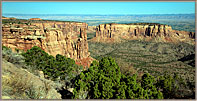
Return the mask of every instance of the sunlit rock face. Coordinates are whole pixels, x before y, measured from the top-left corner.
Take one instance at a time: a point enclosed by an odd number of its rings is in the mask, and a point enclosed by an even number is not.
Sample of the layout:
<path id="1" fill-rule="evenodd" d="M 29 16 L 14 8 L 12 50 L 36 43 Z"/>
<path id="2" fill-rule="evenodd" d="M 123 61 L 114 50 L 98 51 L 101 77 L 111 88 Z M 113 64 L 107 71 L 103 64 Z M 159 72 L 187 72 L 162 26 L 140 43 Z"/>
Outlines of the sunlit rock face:
<path id="1" fill-rule="evenodd" d="M 60 54 L 70 58 L 75 59 L 77 64 L 81 64 L 85 66 L 89 66 L 92 59 L 88 51 L 88 47 L 86 30 L 88 25 L 86 23 L 70 22 L 56 22 L 52 21 L 54 22 L 42 22 L 26 24 L 4 24 L 2 28 L 2 44 L 5 46 L 12 48 L 13 50 L 17 48 L 18 49 L 26 50 L 31 49 L 34 45 L 38 46 L 51 55 L 55 56 L 58 54 Z"/>
<path id="2" fill-rule="evenodd" d="M 194 32 L 190 32 L 173 30 L 171 26 L 168 25 L 156 24 L 119 24 L 102 24 L 96 27 L 96 37 L 92 40 L 100 42 L 119 42 L 122 40 L 120 39 L 137 40 L 149 40 L 163 42 L 182 42 L 180 41 L 186 42 L 195 43 L 195 34 Z"/>

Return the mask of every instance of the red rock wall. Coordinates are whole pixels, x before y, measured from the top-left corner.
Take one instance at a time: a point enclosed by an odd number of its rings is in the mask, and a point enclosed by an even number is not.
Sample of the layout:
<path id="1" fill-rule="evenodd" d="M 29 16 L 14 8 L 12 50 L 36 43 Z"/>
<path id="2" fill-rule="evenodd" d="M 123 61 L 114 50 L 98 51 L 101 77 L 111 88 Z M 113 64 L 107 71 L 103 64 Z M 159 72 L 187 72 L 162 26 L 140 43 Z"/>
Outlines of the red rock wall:
<path id="1" fill-rule="evenodd" d="M 58 54 L 64 55 L 64 56 L 75 59 L 76 60 L 78 64 L 86 64 L 86 66 L 90 65 L 91 59 L 90 55 L 88 51 L 87 35 L 86 32 L 87 24 L 85 23 L 77 23 L 71 22 L 73 23 L 65 22 L 49 22 L 47 23 L 31 23 L 31 25 L 20 24 L 4 25 L 3 24 L 2 30 L 3 34 L 2 43 L 3 45 L 12 48 L 13 50 L 16 48 L 21 49 L 26 51 L 36 45 L 40 47 L 46 52 L 54 56 Z M 83 60 L 85 59 L 87 63 L 81 63 L 82 58 Z M 81 36 L 78 38 L 79 34 Z"/>
<path id="2" fill-rule="evenodd" d="M 125 39 L 134 40 L 140 40 L 138 39 L 145 40 L 152 40 L 166 42 L 174 42 L 185 41 L 189 41 L 193 40 L 193 42 L 194 44 L 195 34 L 196 33 L 192 32 L 180 31 L 172 30 L 172 27 L 167 25 L 135 25 L 117 24 L 102 24 L 98 26 L 96 30 L 96 38 L 92 39 L 95 41 L 104 42 L 111 41 L 115 41 L 117 42 L 121 40 L 121 38 Z"/>

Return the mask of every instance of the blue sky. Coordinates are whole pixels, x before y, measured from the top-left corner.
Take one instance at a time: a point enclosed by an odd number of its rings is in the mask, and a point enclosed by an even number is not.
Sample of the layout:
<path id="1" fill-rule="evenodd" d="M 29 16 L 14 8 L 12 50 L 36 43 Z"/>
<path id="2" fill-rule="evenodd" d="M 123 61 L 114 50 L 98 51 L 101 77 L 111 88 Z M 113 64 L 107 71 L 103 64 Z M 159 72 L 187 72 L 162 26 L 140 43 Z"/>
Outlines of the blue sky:
<path id="1" fill-rule="evenodd" d="M 5 14 L 186 14 L 195 13 L 195 2 L 2 2 L 2 13 Z"/>

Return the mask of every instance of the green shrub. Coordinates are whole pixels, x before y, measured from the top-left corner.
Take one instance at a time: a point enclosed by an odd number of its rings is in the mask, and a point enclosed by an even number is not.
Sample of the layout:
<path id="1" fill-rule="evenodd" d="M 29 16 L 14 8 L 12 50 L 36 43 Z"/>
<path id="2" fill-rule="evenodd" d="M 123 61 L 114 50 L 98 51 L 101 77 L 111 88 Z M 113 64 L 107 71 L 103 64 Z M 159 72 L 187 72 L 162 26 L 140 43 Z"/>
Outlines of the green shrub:
<path id="1" fill-rule="evenodd" d="M 66 57 L 59 54 L 56 55 L 56 57 L 54 57 L 51 55 L 50 55 L 44 51 L 40 48 L 36 46 L 35 46 L 26 52 L 22 54 L 25 58 L 25 63 L 28 65 L 35 66 L 37 70 L 39 70 L 43 71 L 45 75 L 46 75 L 53 80 L 58 80 L 58 79 L 66 81 L 69 85 L 70 84 L 70 80 L 76 76 L 80 72 L 82 68 L 81 67 L 76 65 L 74 60 Z"/>
<path id="2" fill-rule="evenodd" d="M 194 85 L 195 83 L 188 80 L 184 80 L 181 76 L 179 76 L 176 74 L 174 74 L 174 76 L 168 74 L 164 74 L 166 75 L 160 76 L 158 77 L 157 82 L 156 84 L 159 89 L 161 89 L 164 96 L 164 98 L 169 99 L 180 98 L 184 99 L 185 98 L 195 98 L 195 87 Z"/>
<path id="3" fill-rule="evenodd" d="M 14 64 L 20 65 L 24 63 L 24 57 L 21 55 L 17 53 L 13 52 L 12 51 L 11 49 L 5 46 L 2 46 L 2 58 L 3 58 L 9 62 L 13 63 Z"/>
<path id="4" fill-rule="evenodd" d="M 76 99 L 162 99 L 163 95 L 156 87 L 154 78 L 148 74 L 145 74 L 142 79 L 142 83 L 136 81 L 137 76 L 136 74 L 132 76 L 121 74 L 119 66 L 118 66 L 113 58 L 109 57 L 104 57 L 98 62 L 94 61 L 88 70 L 81 72 L 81 74 L 75 78 L 74 94 L 73 98 Z M 151 83 L 147 86 L 146 85 L 147 83 Z"/>

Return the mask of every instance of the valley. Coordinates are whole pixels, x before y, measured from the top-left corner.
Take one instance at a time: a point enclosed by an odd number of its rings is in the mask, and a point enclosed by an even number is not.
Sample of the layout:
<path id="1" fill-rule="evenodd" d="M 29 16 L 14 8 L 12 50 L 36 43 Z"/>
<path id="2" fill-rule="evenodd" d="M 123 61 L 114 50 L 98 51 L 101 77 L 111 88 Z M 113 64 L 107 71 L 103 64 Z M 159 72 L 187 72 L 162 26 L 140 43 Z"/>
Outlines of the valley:
<path id="1" fill-rule="evenodd" d="M 89 46 L 89 51 L 92 57 L 99 60 L 103 57 L 110 56 L 116 59 L 117 63 L 118 63 L 122 70 L 122 72 L 133 72 L 129 70 L 130 66 L 131 67 L 138 72 L 146 72 L 150 73 L 155 76 L 162 75 L 166 73 L 172 74 L 176 73 L 180 75 L 187 76 L 183 78 L 189 78 L 193 80 L 191 81 L 194 81 L 195 73 L 195 66 L 193 65 L 188 65 L 191 64 L 195 64 L 195 58 L 190 59 L 192 60 L 187 60 L 188 63 L 180 61 L 178 60 L 189 55 L 194 54 L 195 54 L 195 47 L 192 45 L 187 44 L 183 43 L 176 44 L 168 43 L 164 43 L 158 42 L 160 43 L 153 42 L 149 42 L 132 40 L 131 41 L 127 41 L 122 43 L 117 43 L 109 44 L 94 42 L 88 42 Z"/>
<path id="2" fill-rule="evenodd" d="M 163 92 L 165 98 L 187 98 L 193 95 L 195 86 L 195 33 L 186 31 L 174 30 L 172 26 L 158 23 L 134 23 L 120 24 L 116 23 L 100 24 L 97 26 L 90 26 L 86 23 L 82 22 L 68 21 L 60 21 L 37 19 L 30 20 L 22 19 L 10 19 L 5 18 L 3 21 L 2 45 L 4 46 L 3 54 L 4 64 L 8 62 L 18 66 L 19 68 L 23 67 L 32 73 L 39 74 L 39 71 L 44 71 L 43 77 L 52 81 L 61 83 L 61 87 L 58 87 L 58 100 L 61 92 L 61 98 L 76 98 L 74 99 L 97 98 L 96 96 L 86 92 L 92 92 L 91 85 L 97 87 L 95 79 L 103 83 L 97 77 L 110 80 L 109 75 L 117 76 L 117 80 L 122 80 L 122 82 L 127 82 L 126 80 L 137 75 L 137 81 L 142 89 L 145 89 L 141 82 L 144 75 L 150 75 L 157 80 L 157 83 L 164 82 L 158 78 L 168 75 L 173 77 L 173 80 L 177 80 L 179 88 L 176 89 L 175 95 L 170 97 Z M 163 98 L 160 94 L 160 90 L 158 90 L 156 98 Z M 17 63 L 17 59 L 21 60 L 22 65 Z M 178 94 L 179 91 L 184 91 L 183 95 Z M 121 86 L 116 81 L 116 87 Z M 117 96 L 113 95 L 113 97 L 107 96 L 110 98 L 116 98 Z M 161 87 L 155 84 L 153 85 L 158 88 Z M 31 67 L 26 67 L 25 63 L 30 66 Z M 178 80 L 175 76 L 181 77 Z M 6 54 L 12 50 L 11 54 Z M 85 84 L 88 88 L 83 88 Z M 100 94 L 98 98 L 103 98 Z M 10 96 L 13 98 L 19 98 L 18 97 Z M 130 86 L 128 83 L 124 86 Z M 31 97 L 31 95 L 27 95 L 26 97 Z M 129 90 L 124 92 L 129 93 Z M 104 76 L 97 76 L 102 74 Z M 110 71 L 110 74 L 106 73 Z M 185 81 L 185 84 L 181 83 Z M 49 95 L 45 95 L 46 98 Z M 82 91 L 78 89 L 83 89 Z"/>
<path id="3" fill-rule="evenodd" d="M 43 1 L 39 2 L 2 2 L 1 39 L 2 44 L 1 53 L 1 77 L 0 81 L 2 84 L 0 88 L 2 89 L 0 99 L 7 100 L 41 100 L 72 99 L 80 100 L 103 99 L 114 100 L 118 99 L 122 100 L 127 99 L 133 100 L 137 99 L 156 100 L 186 99 L 191 100 L 195 100 L 196 96 L 196 18 L 195 1 L 161 2 L 129 2 L 124 1 L 112 2 L 109 1 L 105 2 L 99 1 L 94 2 L 90 1 L 64 2 L 47 2 Z"/>
<path id="4" fill-rule="evenodd" d="M 191 32 L 172 30 L 171 26 L 154 23 L 132 23 L 130 24 L 102 24 L 98 26 L 95 30 L 90 33 L 87 33 L 88 36 L 93 38 L 88 40 L 89 50 L 91 57 L 92 57 L 98 60 L 104 57 L 109 56 L 115 58 L 122 72 L 131 74 L 136 73 L 150 73 L 155 76 L 163 75 L 167 73 L 168 74 L 175 74 L 182 75 L 184 79 L 190 79 L 191 81 L 195 81 L 195 44 L 194 46 L 195 40 L 194 38 L 196 33 L 192 33 L 192 37 L 190 36 Z M 150 30 L 148 33 L 148 29 Z"/>

